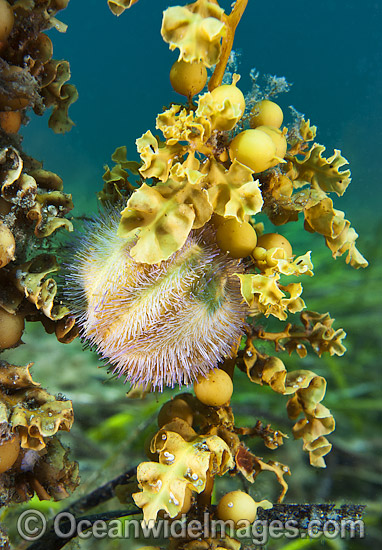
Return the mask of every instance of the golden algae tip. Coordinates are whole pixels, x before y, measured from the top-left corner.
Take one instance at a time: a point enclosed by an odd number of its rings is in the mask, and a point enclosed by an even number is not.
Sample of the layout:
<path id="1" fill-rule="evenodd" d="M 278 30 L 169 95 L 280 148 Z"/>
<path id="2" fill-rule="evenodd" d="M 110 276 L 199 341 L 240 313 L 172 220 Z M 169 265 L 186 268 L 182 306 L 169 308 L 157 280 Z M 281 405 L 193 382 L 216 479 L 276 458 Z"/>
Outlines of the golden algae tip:
<path id="1" fill-rule="evenodd" d="M 117 235 L 119 212 L 104 215 L 85 226 L 84 231 L 77 239 L 74 252 L 66 268 L 67 299 L 77 307 L 75 313 L 79 322 L 83 339 L 90 343 L 110 366 L 111 370 L 132 383 L 162 390 L 164 386 L 187 384 L 204 375 L 226 357 L 231 355 L 232 349 L 242 332 L 246 310 L 240 291 L 239 279 L 232 274 L 242 271 L 240 263 L 221 251 L 214 240 L 214 230 L 210 227 L 192 231 L 184 245 L 167 260 L 153 265 L 136 262 L 129 253 L 137 238 L 128 240 Z"/>

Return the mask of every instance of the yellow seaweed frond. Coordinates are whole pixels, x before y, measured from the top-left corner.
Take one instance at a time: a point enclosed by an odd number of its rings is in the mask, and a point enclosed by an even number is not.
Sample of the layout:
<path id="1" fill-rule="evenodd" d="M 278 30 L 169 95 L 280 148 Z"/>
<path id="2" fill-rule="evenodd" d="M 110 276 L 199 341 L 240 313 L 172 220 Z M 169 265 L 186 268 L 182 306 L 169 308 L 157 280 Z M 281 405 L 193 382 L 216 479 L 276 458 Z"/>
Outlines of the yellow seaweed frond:
<path id="1" fill-rule="evenodd" d="M 215 65 L 219 58 L 221 47 L 221 41 L 226 32 L 226 27 L 222 19 L 224 11 L 217 3 L 206 0 L 197 0 L 197 1 L 184 7 L 180 6 L 171 7 L 164 11 L 161 32 L 163 39 L 168 43 L 171 51 L 178 47 L 180 51 L 178 60 L 182 59 L 187 62 L 201 62 L 208 67 Z"/>
<path id="2" fill-rule="evenodd" d="M 240 280 L 242 296 L 251 309 L 251 313 L 256 315 L 262 313 L 267 317 L 271 315 L 281 320 L 287 319 L 287 312 L 296 313 L 306 307 L 304 302 L 300 296 L 303 290 L 301 283 L 291 283 L 286 286 L 279 284 L 280 275 L 276 272 L 273 277 L 257 274 L 237 274 Z"/>
<path id="3" fill-rule="evenodd" d="M 343 195 L 351 181 L 351 173 L 349 169 L 340 171 L 343 166 L 348 164 L 348 161 L 341 155 L 341 151 L 335 149 L 333 155 L 329 158 L 321 157 L 326 148 L 320 144 L 314 143 L 309 151 L 305 155 L 304 159 L 300 160 L 293 156 L 287 156 L 288 160 L 292 163 L 292 167 L 288 170 L 286 174 L 293 182 L 293 186 L 297 189 L 309 184 L 314 189 L 319 188 L 326 193 L 334 192 L 339 196 Z"/>
<path id="4" fill-rule="evenodd" d="M 317 131 L 317 126 L 313 125 L 310 124 L 310 120 L 305 121 L 307 120 L 302 119 L 301 122 L 299 131 L 302 139 L 305 142 L 311 141 L 315 139 Z"/>
<path id="5" fill-rule="evenodd" d="M 170 145 L 158 141 L 149 130 L 138 139 L 136 141 L 137 149 L 143 162 L 143 166 L 139 170 L 140 174 L 145 178 L 156 178 L 163 182 L 167 180 L 169 176 L 171 168 L 175 160 L 183 155 L 186 149 L 187 148 L 177 143 Z"/>
<path id="6" fill-rule="evenodd" d="M 345 332 L 342 328 L 335 330 L 332 326 L 335 319 L 331 318 L 329 313 L 322 314 L 312 311 L 303 311 L 300 315 L 302 321 L 310 343 L 313 349 L 319 357 L 325 352 L 329 352 L 331 356 L 334 355 L 342 356 L 347 350 L 341 341 L 347 336 Z"/>
<path id="7" fill-rule="evenodd" d="M 180 105 L 175 104 L 158 115 L 156 121 L 156 128 L 162 131 L 168 147 L 184 141 L 188 142 L 188 146 L 191 151 L 197 151 L 208 156 L 213 153 L 213 144 L 208 142 L 213 134 L 214 130 L 223 126 L 227 130 L 233 128 L 242 115 L 239 105 L 235 104 L 228 98 L 221 102 L 213 98 L 212 94 L 208 92 L 198 99 L 197 109 L 194 111 L 190 111 Z"/>
<path id="8" fill-rule="evenodd" d="M 296 257 L 294 260 L 282 259 L 275 259 L 277 271 L 280 273 L 288 276 L 293 275 L 298 276 L 304 274 L 309 276 L 313 276 L 313 265 L 311 261 L 311 251 L 307 251 L 304 255 Z"/>
<path id="9" fill-rule="evenodd" d="M 310 231 L 322 234 L 325 238 L 326 244 L 331 251 L 334 259 L 347 253 L 346 263 L 350 263 L 351 266 L 357 269 L 360 267 L 367 267 L 368 263 L 356 247 L 356 240 L 358 236 L 355 230 L 351 226 L 349 221 L 345 219 L 345 215 L 342 211 L 334 209 L 332 200 L 328 197 L 324 195 L 322 199 L 317 201 L 312 201 L 313 205 L 308 202 L 304 210 L 305 222 L 305 227 Z"/>
<path id="10" fill-rule="evenodd" d="M 145 522 L 147 523 L 155 520 L 159 511 L 163 510 L 171 517 L 175 517 L 182 509 L 187 489 L 201 494 L 206 485 L 207 474 L 212 475 L 222 475 L 234 466 L 234 462 L 227 444 L 217 435 L 196 437 L 190 441 L 186 441 L 180 434 L 166 430 L 160 430 L 155 439 L 155 448 L 159 455 L 159 463 L 151 462 L 145 462 L 138 465 L 137 476 L 141 492 L 132 494 L 136 505 L 143 509 Z"/>
<path id="11" fill-rule="evenodd" d="M 274 247 L 267 250 L 263 249 L 260 247 L 256 247 L 252 254 L 256 265 L 266 276 L 271 277 L 276 273 L 282 274 L 288 276 L 293 275 L 297 276 L 305 274 L 313 277 L 313 265 L 311 261 L 311 250 L 302 256 L 296 257 L 295 259 L 287 258 L 285 250 L 281 248 Z"/>
<path id="12" fill-rule="evenodd" d="M 64 318 L 69 312 L 68 308 L 54 302 L 57 291 L 57 284 L 55 280 L 51 278 L 45 278 L 49 273 L 56 272 L 59 268 L 55 256 L 46 254 L 42 254 L 29 261 L 16 267 L 13 273 L 13 278 L 15 286 L 28 300 L 35 305 L 36 309 L 42 311 L 46 317 L 55 321 Z"/>
<path id="13" fill-rule="evenodd" d="M 154 264 L 170 257 L 173 252 L 181 248 L 191 230 L 195 215 L 192 207 L 178 202 L 175 196 L 171 199 L 162 195 L 163 188 L 153 187 L 143 184 L 131 197 L 127 203 L 126 207 L 121 213 L 121 218 L 118 230 L 118 235 L 125 238 L 129 238 L 138 234 L 138 242 L 131 250 L 132 257 L 138 262 Z"/>
<path id="14" fill-rule="evenodd" d="M 168 259 L 172 254 L 183 246 L 192 228 L 202 227 L 212 215 L 212 207 L 209 202 L 207 192 L 198 186 L 191 183 L 186 179 L 179 181 L 170 178 L 165 184 L 159 184 L 153 187 L 143 184 L 138 190 L 133 193 L 121 215 L 121 219 L 118 231 L 119 235 L 125 238 L 130 238 L 138 234 L 138 241 L 132 248 L 130 253 L 137 262 L 152 264 Z M 177 165 L 172 169 L 177 170 Z"/>
<path id="15" fill-rule="evenodd" d="M 63 211 L 68 212 L 73 208 L 73 204 L 71 195 L 65 194 L 60 191 L 52 191 L 44 193 L 37 194 L 35 203 L 26 215 L 28 219 L 36 222 L 34 232 L 36 236 L 40 238 L 49 236 L 50 235 L 59 228 L 62 227 L 69 231 L 73 230 L 72 222 L 65 218 L 57 217 L 58 213 Z"/>
<path id="16" fill-rule="evenodd" d="M 333 191 L 338 195 L 342 195 L 351 181 L 350 176 L 350 170 L 340 171 L 341 166 L 348 163 L 337 149 L 330 159 L 322 158 L 322 153 L 326 148 L 314 143 L 312 147 L 307 153 L 297 150 L 291 155 L 291 151 L 287 154 L 288 162 L 285 169 L 286 173 L 281 175 L 276 172 L 271 172 L 264 181 L 263 190 L 264 206 L 271 221 L 276 225 L 282 225 L 291 221 L 297 221 L 299 213 L 303 212 L 305 220 L 304 226 L 307 231 L 322 234 L 334 258 L 347 253 L 346 262 L 356 269 L 360 267 L 367 267 L 368 263 L 356 247 L 356 240 L 358 235 L 345 218 L 344 212 L 334 209 L 332 199 L 326 194 Z M 296 154 L 305 154 L 304 160 L 300 160 L 295 157 Z M 293 188 L 300 189 L 293 194 Z"/>
<path id="17" fill-rule="evenodd" d="M 0 393 L 0 423 L 6 422 L 19 432 L 21 439 L 21 447 L 38 451 L 46 446 L 45 438 L 49 438 L 60 430 L 70 431 L 74 419 L 72 406 L 72 402 L 67 400 L 59 400 L 40 387 L 38 383 L 34 382 L 29 371 L 32 362 L 25 367 L 14 366 L 4 362 L 0 363 L 0 378 L 2 386 L 6 391 Z"/>
<path id="18" fill-rule="evenodd" d="M 68 110 L 71 104 L 78 100 L 78 95 L 77 89 L 74 85 L 65 83 L 71 78 L 69 62 L 62 60 L 50 60 L 48 71 L 53 74 L 53 78 L 49 84 L 42 88 L 42 94 L 44 98 L 44 102 L 47 107 L 53 106 L 53 110 L 48 123 L 55 133 L 64 133 L 69 131 L 75 123 L 70 118 L 68 114 Z"/>
<path id="19" fill-rule="evenodd" d="M 291 397 L 287 404 L 287 409 L 289 417 L 295 420 L 302 412 L 306 418 L 298 420 L 292 429 L 295 439 L 303 438 L 303 450 L 309 452 L 310 460 L 311 465 L 318 467 L 326 467 L 324 458 L 323 457 L 330 452 L 332 446 L 328 441 L 325 436 L 333 432 L 335 428 L 335 421 L 329 410 L 321 404 L 326 392 L 326 381 L 323 377 L 315 376 L 310 379 L 309 385 L 298 390 L 293 397 Z M 294 377 L 293 382 L 297 379 Z"/>
<path id="20" fill-rule="evenodd" d="M 191 150 L 196 150 L 201 152 L 205 151 L 205 144 L 211 136 L 212 130 L 211 120 L 203 116 L 197 116 L 193 111 L 189 112 L 180 105 L 173 105 L 173 106 L 157 116 L 156 123 L 156 128 L 162 131 L 168 146 L 174 145 L 178 142 L 183 141 L 187 141 Z"/>
<path id="21" fill-rule="evenodd" d="M 134 188 L 128 179 L 128 172 L 122 168 L 121 165 L 117 164 L 110 169 L 108 165 L 104 166 L 105 171 L 102 177 L 104 181 L 103 189 L 97 193 L 97 195 L 100 201 L 106 203 L 116 203 L 120 201 L 124 198 L 124 193 L 130 194 L 134 189 Z"/>
<path id="22" fill-rule="evenodd" d="M 217 101 L 209 91 L 198 98 L 198 107 L 195 113 L 197 117 L 204 117 L 211 121 L 211 125 L 213 129 L 219 128 L 223 127 L 228 130 L 232 129 L 240 119 L 243 114 L 239 104 L 231 102 L 230 98 L 225 98 L 224 101 Z"/>
<path id="23" fill-rule="evenodd" d="M 253 171 L 235 160 L 231 165 L 227 171 L 223 165 L 211 159 L 204 166 L 202 170 L 206 175 L 204 181 L 207 187 L 208 197 L 215 213 L 224 217 L 234 217 L 240 222 L 245 221 L 245 216 L 250 215 L 254 215 L 261 211 L 263 201 L 259 185 L 259 181 L 252 178 Z"/>
<path id="24" fill-rule="evenodd" d="M 350 221 L 345 220 L 344 228 L 338 236 L 334 238 L 328 237 L 325 239 L 328 247 L 331 251 L 334 258 L 347 253 L 346 262 L 356 269 L 360 267 L 364 268 L 368 266 L 368 262 L 358 250 L 355 245 L 358 235 L 354 229 L 350 225 Z M 338 216 L 338 212 L 342 215 L 345 213 L 336 210 Z"/>
<path id="25" fill-rule="evenodd" d="M 302 412 L 305 418 L 297 421 L 292 430 L 295 438 L 303 438 L 303 450 L 309 452 L 311 466 L 325 467 L 324 457 L 331 449 L 331 445 L 327 440 L 325 436 L 333 432 L 335 428 L 335 421 L 329 410 L 321 404 L 326 392 L 326 379 L 308 370 L 298 370 L 288 373 L 283 362 L 280 358 L 260 354 L 254 346 L 252 340 L 248 338 L 244 355 L 244 363 L 247 374 L 251 381 L 260 385 L 267 384 L 276 392 L 285 395 L 294 395 L 287 401 L 287 410 L 289 418 L 296 420 Z"/>
<path id="26" fill-rule="evenodd" d="M 184 162 L 174 164 L 170 171 L 170 179 L 179 182 L 186 180 L 191 184 L 194 185 L 200 184 L 204 178 L 204 174 L 200 170 L 200 163 L 193 152 L 190 152 Z"/>
<path id="27" fill-rule="evenodd" d="M 116 148 L 111 157 L 112 161 L 121 166 L 123 169 L 128 170 L 134 175 L 138 175 L 139 171 L 140 163 L 133 161 L 129 161 L 127 158 L 127 146 L 121 146 Z"/>

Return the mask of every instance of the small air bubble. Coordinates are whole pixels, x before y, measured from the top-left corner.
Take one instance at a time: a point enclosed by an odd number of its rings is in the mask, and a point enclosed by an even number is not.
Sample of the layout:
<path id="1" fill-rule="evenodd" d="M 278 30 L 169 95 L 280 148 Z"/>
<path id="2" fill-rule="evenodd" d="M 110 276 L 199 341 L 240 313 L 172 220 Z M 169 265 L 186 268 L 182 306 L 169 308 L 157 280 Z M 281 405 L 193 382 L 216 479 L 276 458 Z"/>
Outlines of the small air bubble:
<path id="1" fill-rule="evenodd" d="M 180 503 L 179 502 L 176 498 L 172 492 L 170 492 L 170 496 L 169 503 L 174 503 L 174 505 L 179 506 Z"/>
<path id="2" fill-rule="evenodd" d="M 164 455 L 165 457 L 169 462 L 173 462 L 175 458 L 176 457 L 172 454 L 166 451 L 165 453 L 164 451 Z"/>

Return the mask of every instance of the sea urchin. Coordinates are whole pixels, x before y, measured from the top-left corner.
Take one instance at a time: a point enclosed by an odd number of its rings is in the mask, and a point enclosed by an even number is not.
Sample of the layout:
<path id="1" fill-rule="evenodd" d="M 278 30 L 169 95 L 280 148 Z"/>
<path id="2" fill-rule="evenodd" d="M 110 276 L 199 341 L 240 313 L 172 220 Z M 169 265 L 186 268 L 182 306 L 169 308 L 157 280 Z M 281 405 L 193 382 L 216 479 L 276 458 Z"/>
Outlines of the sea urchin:
<path id="1" fill-rule="evenodd" d="M 162 390 L 164 385 L 171 386 L 191 383 L 201 374 L 205 374 L 231 353 L 242 332 L 246 309 L 240 293 L 239 279 L 232 274 L 242 271 L 240 263 L 224 254 L 215 243 L 214 230 L 210 227 L 192 231 L 184 245 L 167 260 L 155 265 L 137 263 L 129 253 L 137 239 L 127 240 L 116 235 L 120 213 L 112 212 L 103 215 L 86 224 L 83 233 L 77 237 L 65 277 L 66 294 L 80 326 L 82 335 L 112 367 L 113 372 L 124 377 L 134 385 L 149 386 Z"/>

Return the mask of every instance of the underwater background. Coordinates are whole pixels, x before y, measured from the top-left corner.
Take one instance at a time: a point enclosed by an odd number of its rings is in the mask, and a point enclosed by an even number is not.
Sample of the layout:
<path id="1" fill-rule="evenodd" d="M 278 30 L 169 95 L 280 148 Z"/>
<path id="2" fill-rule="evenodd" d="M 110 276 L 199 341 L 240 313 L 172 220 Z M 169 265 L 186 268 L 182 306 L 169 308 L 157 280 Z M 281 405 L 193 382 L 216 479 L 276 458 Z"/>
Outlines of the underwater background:
<path id="1" fill-rule="evenodd" d="M 304 362 L 295 357 L 281 356 L 289 369 L 310 367 L 329 381 L 325 403 L 336 417 L 337 429 L 330 437 L 333 446 L 326 471 L 311 468 L 299 442 L 287 441 L 276 459 L 291 466 L 292 474 L 285 502 L 326 502 L 367 504 L 366 526 L 369 539 L 350 543 L 355 548 L 382 539 L 380 529 L 382 497 L 381 422 L 382 293 L 381 288 L 382 262 L 381 240 L 382 218 L 381 136 L 382 118 L 381 94 L 382 82 L 382 2 L 376 1 L 319 2 L 270 0 L 266 3 L 251 0 L 236 33 L 234 48 L 239 60 L 240 86 L 245 94 L 251 87 L 250 71 L 254 66 L 260 73 L 283 76 L 294 86 L 276 99 L 286 114 L 291 104 L 319 127 L 316 141 L 325 145 L 329 156 L 336 147 L 349 162 L 353 180 L 343 197 L 335 199 L 334 206 L 344 211 L 359 234 L 358 248 L 371 264 L 366 270 L 354 271 L 340 258 L 334 261 L 321 236 L 304 233 L 301 222 L 285 226 L 284 235 L 294 244 L 298 255 L 311 248 L 316 277 L 304 283 L 304 296 L 309 310 L 328 311 L 348 334 L 345 343 L 349 351 L 342 357 L 307 357 Z M 178 56 L 161 40 L 160 29 L 163 9 L 177 2 L 141 0 L 117 19 L 110 11 L 105 0 L 71 0 L 67 9 L 59 13 L 59 19 L 69 26 L 65 34 L 50 30 L 55 59 L 68 59 L 79 99 L 68 111 L 76 126 L 66 135 L 53 135 L 48 126 L 49 111 L 42 118 L 32 115 L 29 125 L 22 129 L 24 152 L 44 162 L 44 168 L 62 176 L 66 193 L 72 193 L 75 206 L 74 215 L 89 215 L 98 209 L 96 193 L 102 189 L 104 168 L 116 147 L 127 145 L 127 159 L 138 160 L 134 141 L 150 128 L 154 132 L 156 114 L 180 97 L 170 88 L 169 69 Z M 140 402 L 127 401 L 122 381 L 107 381 L 106 369 L 101 369 L 96 354 L 83 350 L 78 340 L 67 346 L 44 333 L 43 328 L 29 323 L 23 340 L 27 344 L 2 356 L 18 365 L 33 361 L 35 378 L 52 393 L 61 392 L 74 401 L 75 422 L 71 432 L 60 437 L 72 447 L 72 456 L 79 461 L 82 484 L 74 496 L 78 496 L 143 460 L 143 443 L 155 421 L 155 413 L 172 392 Z M 290 434 L 291 423 L 286 419 L 284 399 L 265 388 L 249 387 L 243 374 L 232 401 L 239 426 L 262 418 Z M 264 476 L 251 493 L 256 497 L 277 494 L 272 480 Z M 303 547 L 348 548 L 346 541 L 330 540 L 323 542 L 305 541 Z M 91 541 L 91 548 L 112 548 L 127 547 L 125 542 Z M 63 504 L 34 502 L 30 505 L 58 511 Z M 218 489 L 223 492 L 239 482 L 222 479 Z M 282 548 L 282 541 L 271 541 L 269 548 Z M 80 541 L 79 548 L 90 548 L 88 541 Z M 228 10 L 230 2 L 220 2 Z"/>

